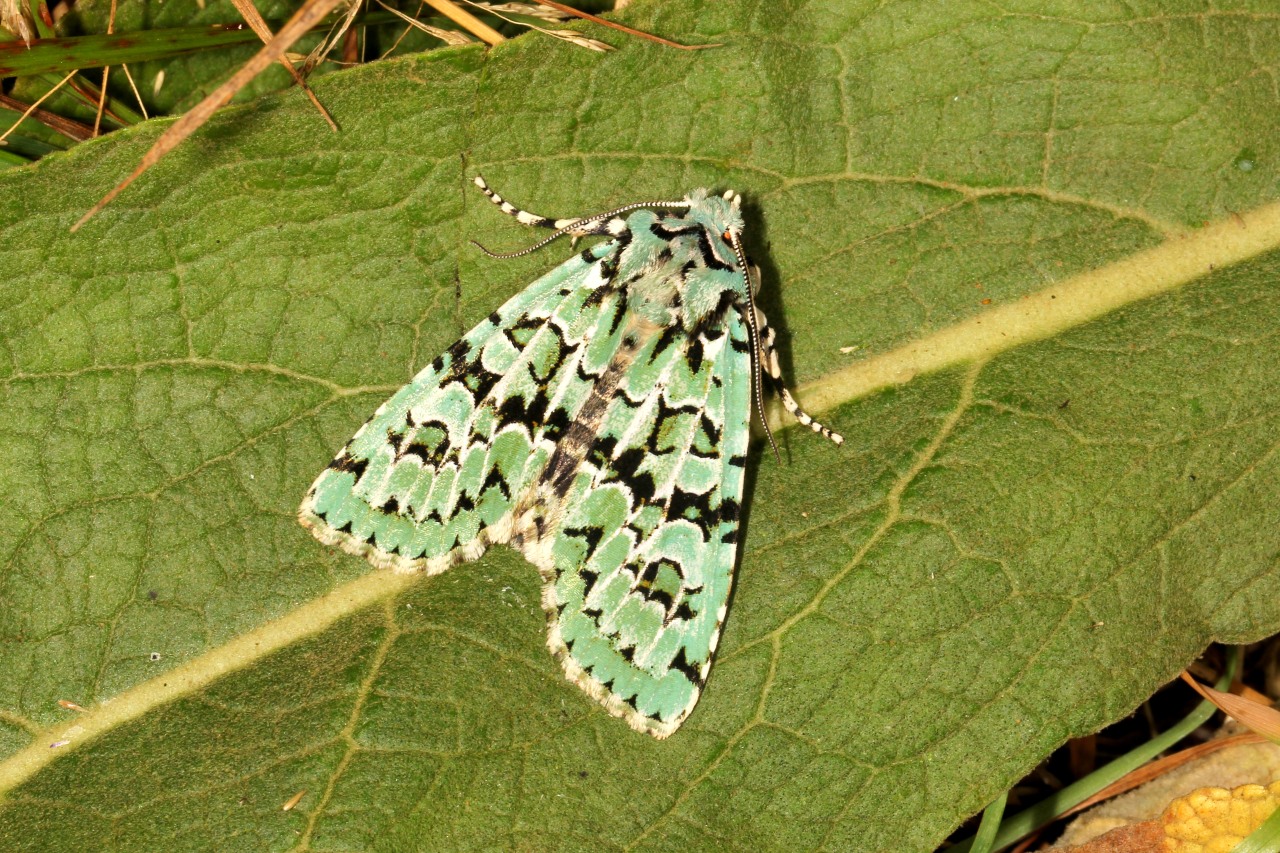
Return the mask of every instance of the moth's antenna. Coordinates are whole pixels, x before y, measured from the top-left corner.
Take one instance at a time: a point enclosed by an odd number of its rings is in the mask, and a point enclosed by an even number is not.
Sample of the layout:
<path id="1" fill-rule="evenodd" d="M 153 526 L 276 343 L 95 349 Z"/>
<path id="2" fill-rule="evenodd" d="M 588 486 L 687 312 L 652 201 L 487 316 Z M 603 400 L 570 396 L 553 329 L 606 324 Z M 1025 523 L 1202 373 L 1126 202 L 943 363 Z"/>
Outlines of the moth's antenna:
<path id="1" fill-rule="evenodd" d="M 522 250 L 500 253 L 491 251 L 475 240 L 469 241 L 490 257 L 500 259 L 517 258 L 537 251 L 564 235 L 569 234 L 583 236 L 610 232 L 609 221 L 622 214 L 641 208 L 689 208 L 692 204 L 687 200 L 679 201 L 656 201 L 632 203 L 609 211 L 574 221 L 560 228 L 542 240 Z"/>

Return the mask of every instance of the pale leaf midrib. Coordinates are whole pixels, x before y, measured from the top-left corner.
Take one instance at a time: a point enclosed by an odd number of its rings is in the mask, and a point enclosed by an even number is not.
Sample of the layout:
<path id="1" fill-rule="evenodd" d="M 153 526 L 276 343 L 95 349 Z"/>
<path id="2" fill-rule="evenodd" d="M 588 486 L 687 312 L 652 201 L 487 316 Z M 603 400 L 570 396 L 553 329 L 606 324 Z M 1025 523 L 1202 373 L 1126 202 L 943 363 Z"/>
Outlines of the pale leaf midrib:
<path id="1" fill-rule="evenodd" d="M 218 679 L 242 669 L 305 638 L 321 632 L 339 620 L 400 592 L 419 580 L 421 576 L 375 571 L 304 604 L 288 614 L 250 631 L 179 666 L 92 707 L 68 722 L 49 728 L 31 744 L 0 764 L 0 796 L 24 782 L 59 756 L 160 706 L 197 692 Z M 63 740 L 70 742 L 56 749 L 49 745 Z"/>
<path id="2" fill-rule="evenodd" d="M 866 396 L 890 386 L 904 384 L 916 377 L 963 364 L 981 363 L 1023 345 L 1045 340 L 1150 297 L 1168 293 L 1209 274 L 1280 247 L 1280 203 L 1273 203 L 1211 224 L 1099 268 L 1083 272 L 959 322 L 937 332 L 832 373 L 800 388 L 798 395 L 808 411 L 818 413 Z M 774 431 L 793 424 L 790 417 L 772 407 L 767 420 Z"/>

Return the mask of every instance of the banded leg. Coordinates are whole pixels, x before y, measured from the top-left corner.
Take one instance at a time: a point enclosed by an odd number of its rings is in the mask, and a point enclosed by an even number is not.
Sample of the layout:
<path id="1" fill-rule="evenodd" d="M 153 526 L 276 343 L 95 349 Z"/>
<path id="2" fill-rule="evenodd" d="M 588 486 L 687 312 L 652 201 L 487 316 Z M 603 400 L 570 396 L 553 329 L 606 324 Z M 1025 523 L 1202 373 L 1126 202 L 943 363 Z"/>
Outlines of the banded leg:
<path id="1" fill-rule="evenodd" d="M 844 438 L 814 419 L 802 409 L 783 383 L 778 357 L 774 346 L 776 335 L 763 312 L 757 306 L 755 310 L 759 335 L 760 363 L 765 372 L 774 382 L 784 408 L 799 422 L 838 445 L 843 444 Z"/>

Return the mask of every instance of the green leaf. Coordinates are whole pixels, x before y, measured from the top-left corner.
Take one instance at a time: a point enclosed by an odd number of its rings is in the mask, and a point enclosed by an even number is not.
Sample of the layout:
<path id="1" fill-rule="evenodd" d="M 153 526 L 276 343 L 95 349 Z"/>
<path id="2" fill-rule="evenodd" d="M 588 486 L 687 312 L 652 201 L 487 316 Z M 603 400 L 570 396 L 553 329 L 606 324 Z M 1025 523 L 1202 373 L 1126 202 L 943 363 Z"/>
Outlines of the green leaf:
<path id="1" fill-rule="evenodd" d="M 6 527 L 0 537 L 0 769 L 0 835 L 8 849 L 221 850 L 582 849 L 929 850 L 1060 743 L 1125 715 L 1212 641 L 1255 641 L 1280 627 L 1278 424 L 1280 417 L 1280 116 L 1271 74 L 1280 61 L 1280 19 L 1240 5 L 1169 14 L 1166 3 L 1085 12 L 1077 5 L 681 3 L 632 5 L 627 23 L 722 49 L 684 54 L 593 29 L 620 49 L 602 56 L 540 37 L 369 66 L 316 83 L 344 130 L 332 135 L 297 91 L 226 111 L 73 236 L 66 229 L 135 163 L 159 131 L 152 123 L 0 175 L 0 479 Z M 463 331 L 571 250 L 563 244 L 511 263 L 481 258 L 467 239 L 505 250 L 533 240 L 468 186 L 477 171 L 514 202 L 561 217 L 706 185 L 743 191 L 765 292 L 802 398 L 849 439 L 841 450 L 800 429 L 782 433 L 784 464 L 755 452 L 737 590 L 707 694 L 687 725 L 663 743 L 633 733 L 565 681 L 545 648 L 536 572 L 506 548 L 427 581 L 387 575 L 313 542 L 292 516 L 312 477 L 384 398 Z"/>

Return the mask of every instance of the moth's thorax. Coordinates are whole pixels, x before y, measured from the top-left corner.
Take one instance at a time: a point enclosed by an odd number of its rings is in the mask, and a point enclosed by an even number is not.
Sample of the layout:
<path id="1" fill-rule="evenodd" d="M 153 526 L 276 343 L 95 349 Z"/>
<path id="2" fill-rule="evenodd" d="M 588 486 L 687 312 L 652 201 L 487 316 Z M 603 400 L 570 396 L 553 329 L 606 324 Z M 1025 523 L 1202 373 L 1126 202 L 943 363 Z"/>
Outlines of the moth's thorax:
<path id="1" fill-rule="evenodd" d="M 617 280 L 628 289 L 628 309 L 662 326 L 679 325 L 691 330 L 728 305 L 746 301 L 748 284 L 732 241 L 726 235 L 736 239 L 742 231 L 742 221 L 736 198 L 732 201 L 700 189 L 688 195 L 689 209 L 638 210 L 627 219 L 630 241 L 620 252 Z"/>

